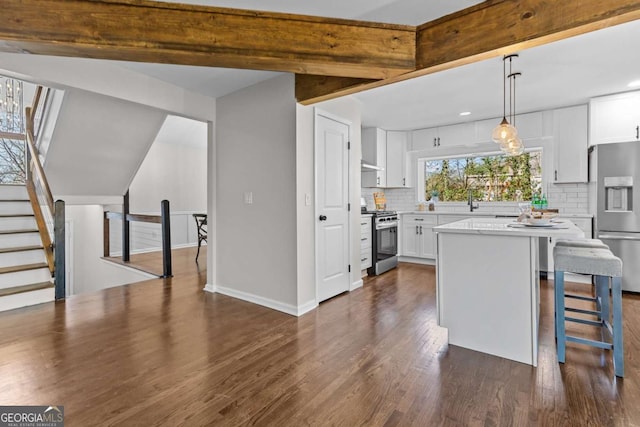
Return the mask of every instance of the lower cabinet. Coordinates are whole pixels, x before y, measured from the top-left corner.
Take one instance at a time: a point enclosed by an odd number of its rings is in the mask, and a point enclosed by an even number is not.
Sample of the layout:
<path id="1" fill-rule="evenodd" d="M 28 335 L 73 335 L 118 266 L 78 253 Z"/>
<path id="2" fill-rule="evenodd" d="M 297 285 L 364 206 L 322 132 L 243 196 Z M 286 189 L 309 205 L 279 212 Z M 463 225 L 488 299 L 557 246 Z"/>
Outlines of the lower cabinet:
<path id="1" fill-rule="evenodd" d="M 364 270 L 372 266 L 372 218 L 369 216 L 365 217 L 361 217 L 361 270 Z"/>
<path id="2" fill-rule="evenodd" d="M 403 215 L 402 220 L 402 239 L 401 256 L 435 259 L 435 236 L 432 228 L 437 225 L 437 216 L 433 215 Z"/>

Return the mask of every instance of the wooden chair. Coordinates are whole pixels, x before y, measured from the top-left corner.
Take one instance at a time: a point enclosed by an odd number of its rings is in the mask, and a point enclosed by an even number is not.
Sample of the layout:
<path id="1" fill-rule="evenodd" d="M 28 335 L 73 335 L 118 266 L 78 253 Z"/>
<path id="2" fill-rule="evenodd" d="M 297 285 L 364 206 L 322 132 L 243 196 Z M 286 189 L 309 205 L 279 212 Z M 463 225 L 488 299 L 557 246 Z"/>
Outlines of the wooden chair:
<path id="1" fill-rule="evenodd" d="M 202 242 L 207 242 L 207 214 L 193 214 L 196 223 L 198 236 L 198 249 L 195 261 L 197 262 Z"/>

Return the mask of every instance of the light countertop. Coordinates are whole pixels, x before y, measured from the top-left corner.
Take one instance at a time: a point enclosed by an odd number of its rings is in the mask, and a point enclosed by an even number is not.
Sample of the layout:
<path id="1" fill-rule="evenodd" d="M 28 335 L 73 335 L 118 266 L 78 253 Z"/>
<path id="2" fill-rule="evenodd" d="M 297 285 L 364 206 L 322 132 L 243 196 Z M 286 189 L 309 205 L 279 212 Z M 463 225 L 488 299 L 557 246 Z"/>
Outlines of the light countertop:
<path id="1" fill-rule="evenodd" d="M 552 227 L 533 227 L 525 226 L 509 218 L 468 218 L 463 220 L 439 226 L 433 228 L 434 232 L 441 233 L 476 234 L 484 234 L 514 236 L 548 237 L 565 238 L 579 238 L 584 237 L 584 233 L 570 221 L 556 221 Z"/>
<path id="2" fill-rule="evenodd" d="M 409 214 L 432 215 L 455 215 L 463 217 L 486 216 L 499 216 L 503 217 L 507 216 L 516 218 L 520 215 L 516 212 L 502 211 L 492 211 L 479 209 L 472 212 L 449 211 L 445 210 L 425 211 L 398 211 L 398 214 Z M 588 219 L 593 218 L 592 214 L 562 213 L 557 214 L 562 218 L 584 218 Z"/>

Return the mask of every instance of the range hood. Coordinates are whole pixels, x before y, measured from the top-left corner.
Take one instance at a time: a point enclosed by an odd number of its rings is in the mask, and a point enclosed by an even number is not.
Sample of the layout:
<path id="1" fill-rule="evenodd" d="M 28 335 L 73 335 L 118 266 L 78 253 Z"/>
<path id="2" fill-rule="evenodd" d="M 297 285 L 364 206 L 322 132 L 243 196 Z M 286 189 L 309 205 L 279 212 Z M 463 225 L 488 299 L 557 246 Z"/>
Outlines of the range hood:
<path id="1" fill-rule="evenodd" d="M 361 171 L 382 171 L 385 169 L 384 168 L 374 165 L 366 163 L 363 161 L 361 161 Z"/>

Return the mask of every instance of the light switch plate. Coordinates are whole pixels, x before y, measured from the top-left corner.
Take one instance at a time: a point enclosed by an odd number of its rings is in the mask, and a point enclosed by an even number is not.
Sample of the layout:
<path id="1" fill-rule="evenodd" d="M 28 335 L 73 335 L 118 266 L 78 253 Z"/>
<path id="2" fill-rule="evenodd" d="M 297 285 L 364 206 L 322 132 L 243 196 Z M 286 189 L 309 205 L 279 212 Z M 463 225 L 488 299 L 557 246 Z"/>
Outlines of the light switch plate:
<path id="1" fill-rule="evenodd" d="M 244 195 L 244 203 L 247 204 L 253 204 L 253 193 L 251 192 L 245 192 Z"/>

